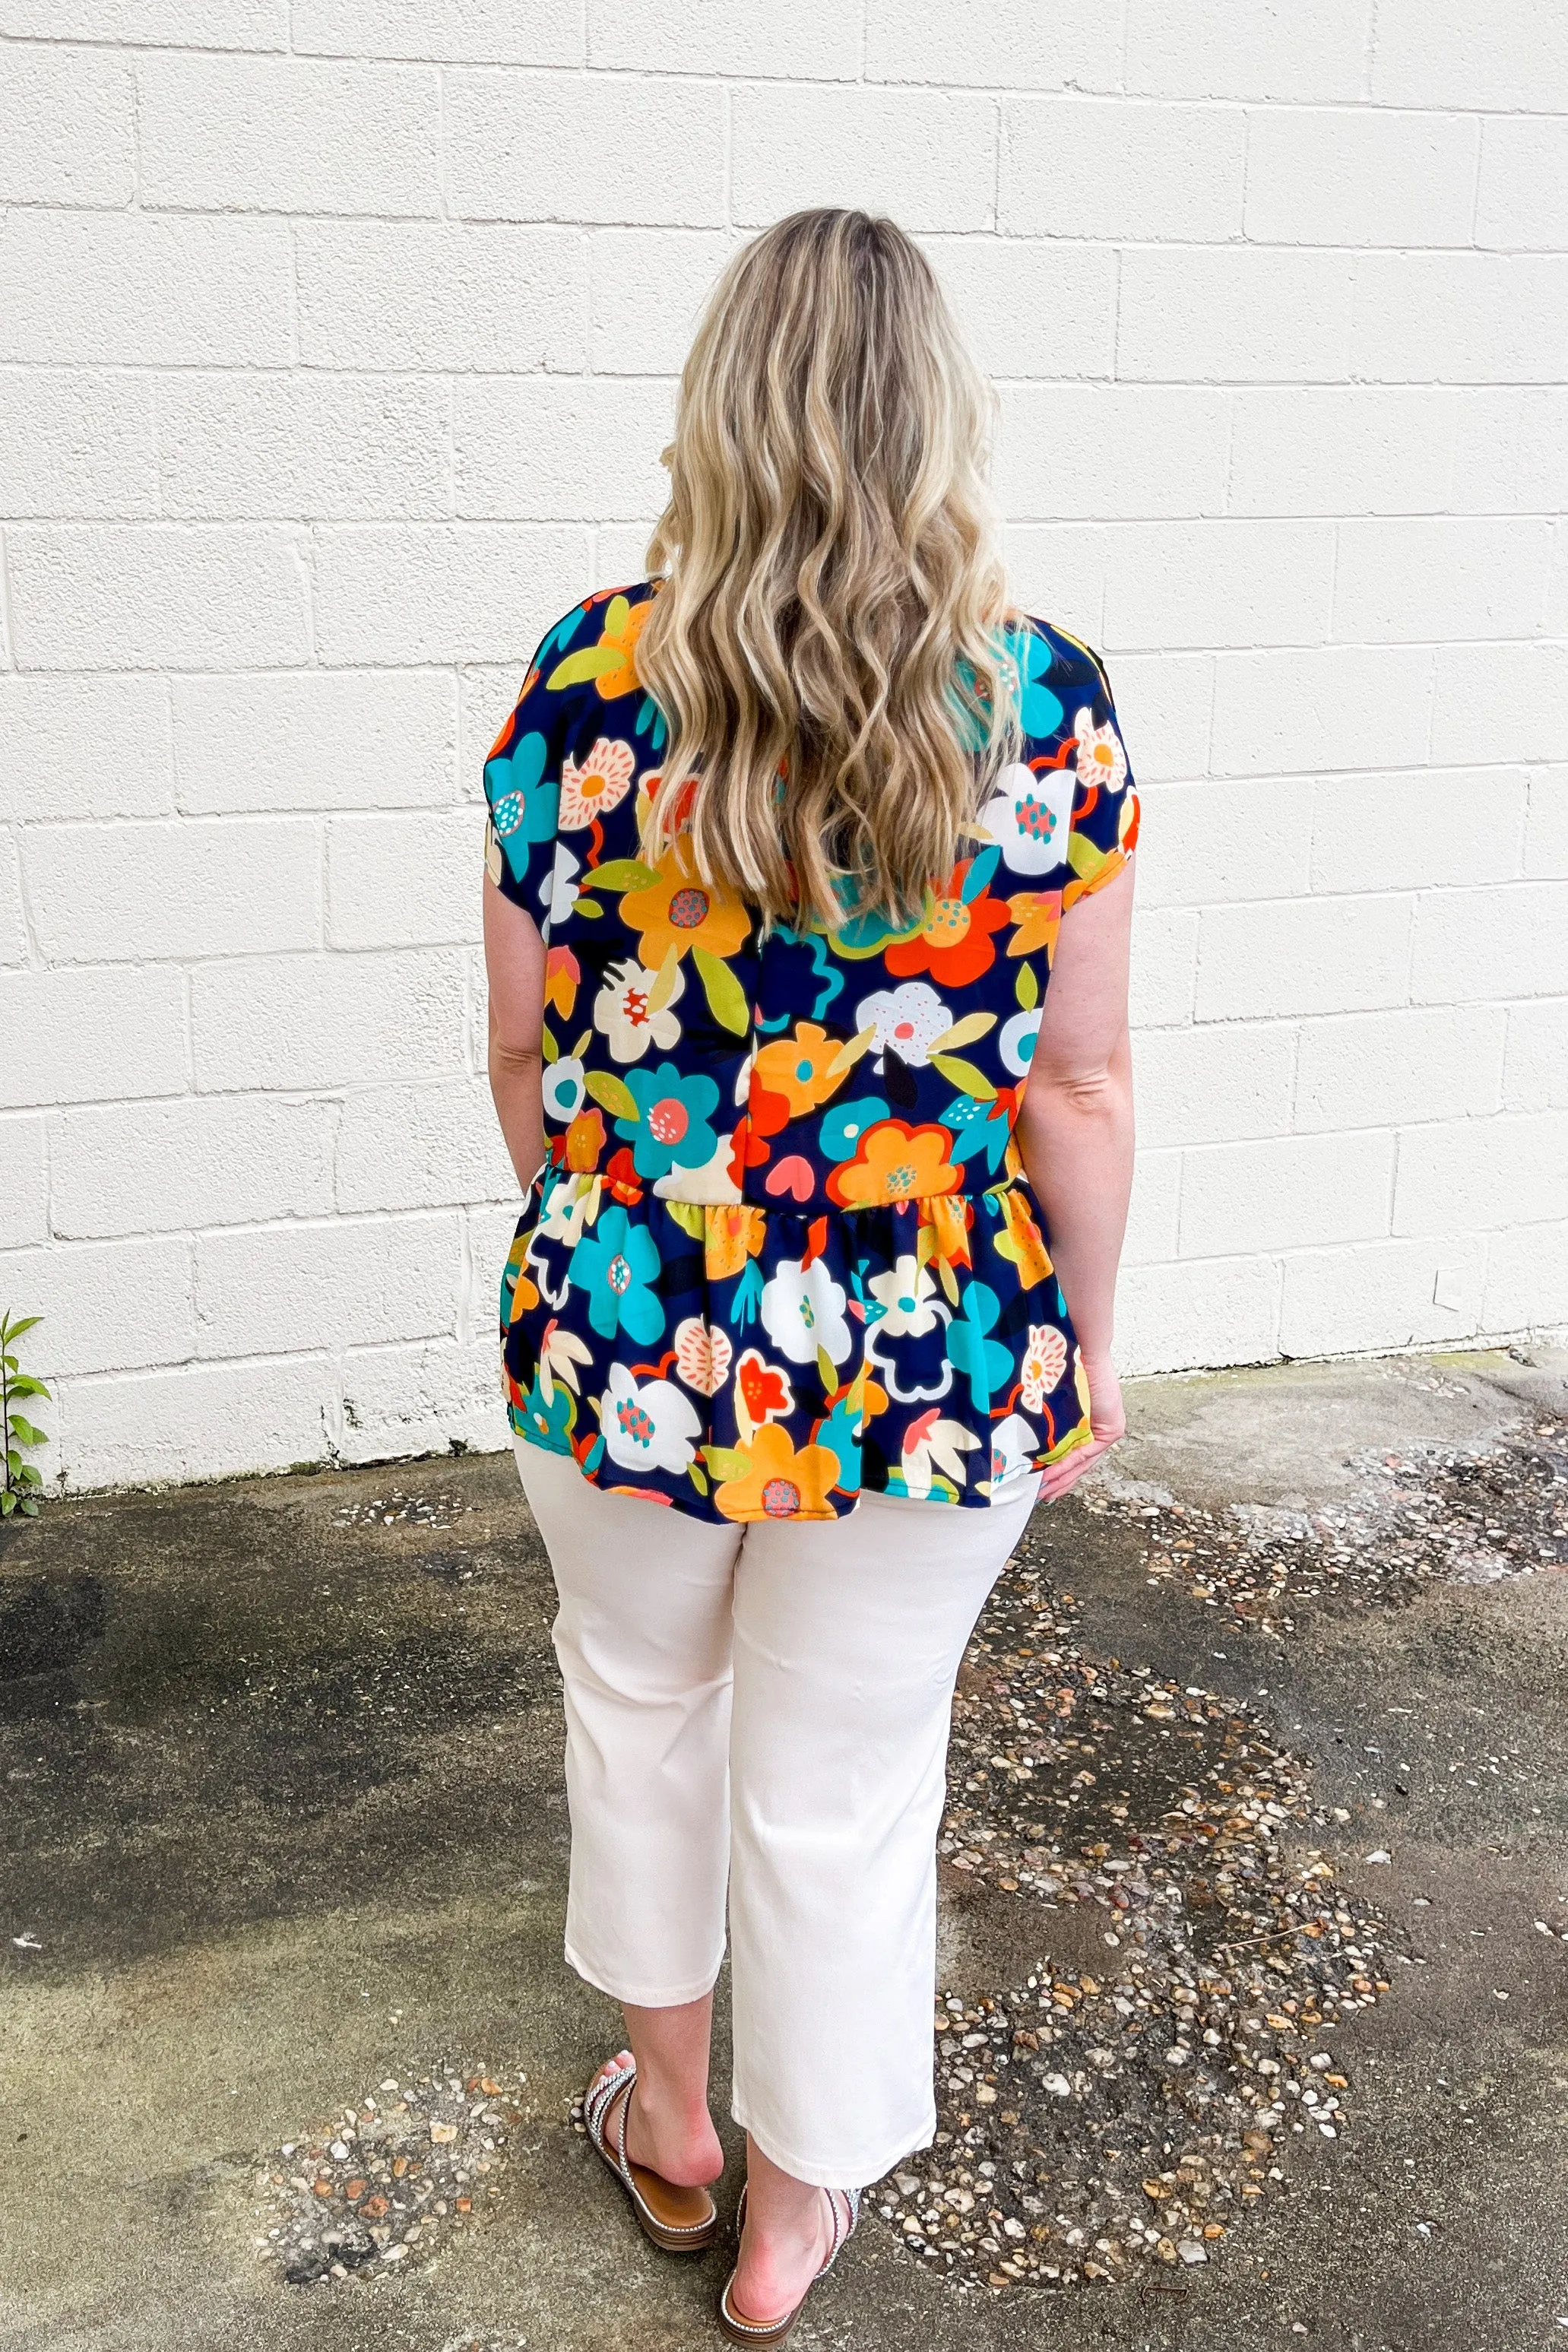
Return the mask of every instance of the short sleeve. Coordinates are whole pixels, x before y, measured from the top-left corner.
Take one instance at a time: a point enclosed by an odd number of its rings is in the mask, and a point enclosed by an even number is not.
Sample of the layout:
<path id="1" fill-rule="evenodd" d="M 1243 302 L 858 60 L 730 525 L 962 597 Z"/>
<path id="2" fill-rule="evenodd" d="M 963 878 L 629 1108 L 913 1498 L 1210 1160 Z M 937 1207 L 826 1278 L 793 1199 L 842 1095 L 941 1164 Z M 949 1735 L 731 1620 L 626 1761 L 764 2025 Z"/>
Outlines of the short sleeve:
<path id="1" fill-rule="evenodd" d="M 1066 713 L 1076 777 L 1067 860 L 1070 873 L 1063 885 L 1062 900 L 1064 912 L 1079 899 L 1108 885 L 1126 866 L 1136 845 L 1139 826 L 1138 796 L 1104 668 L 1098 657 L 1086 650 L 1082 689 Z"/>
<path id="2" fill-rule="evenodd" d="M 553 628 L 537 651 L 516 705 L 486 761 L 483 778 L 489 814 L 486 837 L 486 867 L 490 878 L 506 898 L 527 909 L 543 932 L 547 925 L 555 854 L 560 784 L 563 704 L 569 698 L 546 681 L 566 623 Z M 580 608 L 569 619 L 580 618 Z"/>

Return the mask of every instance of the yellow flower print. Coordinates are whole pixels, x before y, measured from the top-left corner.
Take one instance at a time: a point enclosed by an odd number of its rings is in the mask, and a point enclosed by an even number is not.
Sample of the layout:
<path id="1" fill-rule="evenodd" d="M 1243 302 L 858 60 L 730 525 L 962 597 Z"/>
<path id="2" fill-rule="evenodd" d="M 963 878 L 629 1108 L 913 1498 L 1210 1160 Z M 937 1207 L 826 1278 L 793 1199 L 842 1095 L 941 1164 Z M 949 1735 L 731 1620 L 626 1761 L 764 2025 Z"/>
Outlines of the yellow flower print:
<path id="1" fill-rule="evenodd" d="M 647 971 L 659 971 L 670 953 L 680 959 L 695 947 L 723 961 L 735 954 L 749 934 L 751 918 L 742 903 L 700 877 L 689 839 L 683 835 L 665 852 L 655 869 L 656 881 L 625 892 L 621 902 L 621 919 L 642 936 L 641 962 Z"/>
<path id="2" fill-rule="evenodd" d="M 748 1448 L 749 1467 L 745 1475 L 718 1486 L 713 1497 L 718 1511 L 736 1521 L 796 1517 L 819 1518 L 835 1516 L 828 1495 L 841 1474 L 838 1455 L 822 1445 L 808 1444 L 796 1450 L 782 1424 L 773 1423 L 757 1430 Z"/>
<path id="3" fill-rule="evenodd" d="M 815 1023 L 800 1022 L 792 1035 L 771 1042 L 758 1052 L 755 1066 L 757 1085 L 788 1101 L 791 1118 L 798 1118 L 823 1104 L 840 1087 L 848 1073 L 842 1069 L 834 1072 L 832 1066 L 842 1051 L 841 1045 Z"/>
<path id="4" fill-rule="evenodd" d="M 1054 1270 L 1042 1234 L 1020 1193 L 1009 1189 L 999 1195 L 1005 1232 L 996 1237 L 997 1253 L 1018 1265 L 1022 1285 L 1027 1287 L 1044 1281 Z"/>
<path id="5" fill-rule="evenodd" d="M 765 1212 L 752 1205 L 718 1204 L 706 1209 L 705 1255 L 706 1278 L 711 1282 L 732 1277 L 742 1270 L 748 1257 L 759 1255 L 766 1234 Z"/>
<path id="6" fill-rule="evenodd" d="M 1007 950 L 1008 957 L 1014 958 L 1037 953 L 1043 948 L 1049 959 L 1053 955 L 1062 913 L 1063 895 L 1061 891 L 1017 893 L 1008 900 L 1008 912 L 1017 928 Z"/>

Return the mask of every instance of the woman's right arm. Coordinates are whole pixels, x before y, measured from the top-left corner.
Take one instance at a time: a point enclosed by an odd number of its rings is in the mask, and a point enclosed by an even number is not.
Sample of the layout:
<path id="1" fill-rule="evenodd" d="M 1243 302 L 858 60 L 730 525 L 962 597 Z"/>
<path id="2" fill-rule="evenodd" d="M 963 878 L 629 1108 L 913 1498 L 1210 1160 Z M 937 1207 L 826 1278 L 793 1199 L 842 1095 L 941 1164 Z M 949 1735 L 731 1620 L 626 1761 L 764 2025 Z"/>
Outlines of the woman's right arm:
<path id="1" fill-rule="evenodd" d="M 1111 1358 L 1115 1282 L 1133 1180 L 1134 1123 L 1128 1003 L 1133 870 L 1129 866 L 1103 887 L 1079 899 L 1061 920 L 1037 1045 L 1019 1114 L 1017 1134 L 1029 1179 L 1044 1214 L 1052 1259 L 1076 1334 L 1090 1393 L 1092 1442 L 1079 1446 L 1042 1473 L 1041 1497 L 1053 1499 L 1072 1486 L 1125 1432 L 1119 1382 Z"/>
<path id="2" fill-rule="evenodd" d="M 542 1097 L 542 1036 L 546 950 L 533 918 L 486 877 L 484 884 L 484 940 L 488 986 L 488 1070 L 491 1090 L 503 1136 L 521 1189 L 527 1193 L 545 1157 Z"/>

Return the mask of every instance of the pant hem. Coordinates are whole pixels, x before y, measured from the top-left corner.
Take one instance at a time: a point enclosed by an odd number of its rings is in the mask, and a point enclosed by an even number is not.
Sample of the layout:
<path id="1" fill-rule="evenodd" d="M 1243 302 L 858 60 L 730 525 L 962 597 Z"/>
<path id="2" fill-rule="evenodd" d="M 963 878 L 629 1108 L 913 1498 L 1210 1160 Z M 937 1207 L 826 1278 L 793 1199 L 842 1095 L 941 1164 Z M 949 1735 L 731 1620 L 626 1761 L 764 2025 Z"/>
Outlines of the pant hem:
<path id="1" fill-rule="evenodd" d="M 611 1970 L 601 1970 L 588 1963 L 568 1940 L 563 1947 L 566 1962 L 586 1983 L 624 2005 L 651 2008 L 676 2007 L 699 1999 L 715 1990 L 723 1957 L 723 1950 L 705 1976 L 674 1987 L 632 1986 Z"/>
<path id="2" fill-rule="evenodd" d="M 890 2172 L 904 2158 L 932 2144 L 937 2124 L 935 2105 L 919 2126 L 904 2132 L 863 2158 L 821 2160 L 787 2148 L 766 2126 L 759 2128 L 737 2098 L 731 2105 L 732 2118 L 752 2137 L 768 2158 L 798 2179 L 823 2188 L 842 2189 L 862 2189 Z"/>

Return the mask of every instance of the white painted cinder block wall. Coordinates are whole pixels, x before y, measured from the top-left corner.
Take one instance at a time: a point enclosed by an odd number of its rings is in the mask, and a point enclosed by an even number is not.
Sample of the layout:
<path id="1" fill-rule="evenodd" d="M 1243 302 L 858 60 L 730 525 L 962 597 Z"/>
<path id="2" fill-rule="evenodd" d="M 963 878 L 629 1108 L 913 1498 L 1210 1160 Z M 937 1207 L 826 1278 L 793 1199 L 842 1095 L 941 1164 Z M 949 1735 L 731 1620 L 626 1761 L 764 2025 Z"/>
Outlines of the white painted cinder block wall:
<path id="1" fill-rule="evenodd" d="M 1568 19 L 1559 0 L 1118 0 L 1072 13 L 1003 0 L 0 0 L 0 1302 L 46 1313 L 35 1357 L 58 1383 L 49 1467 L 83 1485 L 501 1441 L 492 1302 L 515 1208 L 481 1074 L 480 766 L 540 631 L 587 587 L 638 576 L 676 371 L 699 299 L 736 237 L 798 204 L 885 207 L 927 243 L 1001 392 L 998 473 L 1021 600 L 1104 648 L 1146 800 L 1137 978 L 1143 1157 L 1120 1318 L 1129 1368 L 1187 1367 L 1506 1334 L 1568 1319 Z"/>

